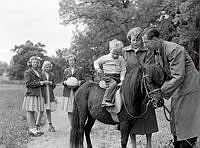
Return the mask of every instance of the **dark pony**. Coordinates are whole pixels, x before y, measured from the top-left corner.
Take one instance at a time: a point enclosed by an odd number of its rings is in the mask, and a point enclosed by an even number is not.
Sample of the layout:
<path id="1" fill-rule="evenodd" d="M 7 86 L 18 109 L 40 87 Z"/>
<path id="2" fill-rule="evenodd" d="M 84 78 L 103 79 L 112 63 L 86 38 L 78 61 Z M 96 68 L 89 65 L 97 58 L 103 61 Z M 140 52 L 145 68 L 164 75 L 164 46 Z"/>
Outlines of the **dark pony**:
<path id="1" fill-rule="evenodd" d="M 160 88 L 162 84 L 164 79 L 164 75 L 162 69 L 157 65 L 135 65 L 133 69 L 128 73 L 126 74 L 125 79 L 121 87 L 121 92 L 124 103 L 121 110 L 118 114 L 118 118 L 120 122 L 121 140 L 121 144 L 122 148 L 126 148 L 127 143 L 129 135 L 132 125 L 136 119 L 142 116 L 151 104 L 150 101 L 153 100 L 157 100 L 161 98 Z M 73 114 L 72 122 L 72 126 L 70 134 L 70 148 L 83 148 L 83 138 L 85 132 L 85 136 L 87 144 L 87 148 L 92 148 L 92 144 L 90 139 L 90 135 L 91 129 L 96 119 L 103 123 L 108 124 L 117 124 L 111 117 L 110 113 L 108 113 L 106 109 L 101 107 L 101 104 L 105 89 L 100 88 L 98 84 L 93 82 L 86 82 L 78 89 L 75 95 L 74 107 Z"/>

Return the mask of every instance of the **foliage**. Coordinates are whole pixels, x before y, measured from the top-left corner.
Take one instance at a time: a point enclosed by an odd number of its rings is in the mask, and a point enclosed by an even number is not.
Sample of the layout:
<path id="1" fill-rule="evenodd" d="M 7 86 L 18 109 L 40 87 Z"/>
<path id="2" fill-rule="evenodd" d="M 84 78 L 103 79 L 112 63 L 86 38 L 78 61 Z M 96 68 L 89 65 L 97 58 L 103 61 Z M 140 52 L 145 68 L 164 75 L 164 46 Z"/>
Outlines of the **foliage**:
<path id="1" fill-rule="evenodd" d="M 199 61 L 200 35 L 200 12 L 199 14 L 200 6 L 200 1 L 198 0 L 176 0 L 176 4 L 178 9 L 174 22 L 175 23 L 177 24 L 177 31 L 179 35 L 179 43 L 184 45 L 193 59 L 194 62 L 197 68 L 199 68 Z"/>
<path id="2" fill-rule="evenodd" d="M 109 0 L 111 1 L 103 0 L 82 0 L 76 1 L 62 0 L 60 3 L 60 9 L 59 11 L 60 17 L 63 21 L 63 25 L 73 24 L 80 25 L 84 25 L 81 29 L 77 27 L 77 29 L 74 34 L 74 37 L 71 45 L 71 49 L 76 52 L 78 56 L 82 61 L 80 62 L 90 74 L 93 73 L 92 65 L 94 60 L 98 57 L 109 52 L 108 47 L 108 42 L 113 39 L 117 39 L 122 41 L 126 45 L 130 44 L 126 38 L 126 35 L 129 29 L 137 26 L 146 27 L 157 20 L 161 13 L 161 10 L 168 4 L 168 0 Z"/>
<path id="3" fill-rule="evenodd" d="M 7 72 L 7 71 L 9 67 L 9 65 L 5 62 L 1 62 L 0 60 L 0 76 L 4 75 L 2 74 L 6 72 Z"/>
<path id="4" fill-rule="evenodd" d="M 18 46 L 15 45 L 14 49 L 11 50 L 15 53 L 16 53 L 12 58 L 10 65 L 9 74 L 10 79 L 13 80 L 22 80 L 24 77 L 24 72 L 27 68 L 27 61 L 28 61 L 30 57 L 35 55 L 39 56 L 44 60 L 49 58 L 43 54 L 47 53 L 46 52 L 45 48 L 44 50 L 45 45 L 39 42 L 35 44 L 28 40 L 25 44 L 22 44 Z"/>
<path id="5" fill-rule="evenodd" d="M 56 82 L 61 82 L 63 78 L 63 73 L 66 67 L 67 67 L 67 63 L 65 59 L 62 57 L 51 57 L 50 60 L 51 62 L 52 60 L 53 66 L 52 72 L 55 74 L 56 80 Z"/>

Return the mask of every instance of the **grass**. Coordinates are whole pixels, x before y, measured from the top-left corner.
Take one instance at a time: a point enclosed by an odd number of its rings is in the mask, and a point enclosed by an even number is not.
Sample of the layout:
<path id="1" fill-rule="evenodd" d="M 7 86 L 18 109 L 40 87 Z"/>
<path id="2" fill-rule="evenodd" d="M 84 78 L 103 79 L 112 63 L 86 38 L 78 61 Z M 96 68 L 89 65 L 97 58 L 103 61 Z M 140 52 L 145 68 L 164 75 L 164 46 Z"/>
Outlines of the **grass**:
<path id="1" fill-rule="evenodd" d="M 25 87 L 20 81 L 20 83 L 16 82 L 11 82 L 7 83 L 6 81 L 1 81 L 0 90 L 0 141 L 0 148 L 2 144 L 3 145 L 9 148 L 22 147 L 22 145 L 27 143 L 30 139 L 30 138 L 27 132 L 28 128 L 27 122 L 26 119 L 26 112 L 21 109 L 24 97 Z M 58 85 L 55 91 L 55 95 L 61 96 L 62 92 L 61 85 Z"/>
<path id="2" fill-rule="evenodd" d="M 24 94 L 24 89 L 23 85 L 15 85 L 5 84 L 1 84 L 0 89 L 0 109 L 1 107 L 0 114 L 0 135 L 1 139 L 0 140 L 0 144 L 4 145 L 8 147 L 17 147 L 20 145 L 27 143 L 29 139 L 29 137 L 27 133 L 27 124 L 25 116 L 25 112 L 21 110 L 22 103 Z"/>

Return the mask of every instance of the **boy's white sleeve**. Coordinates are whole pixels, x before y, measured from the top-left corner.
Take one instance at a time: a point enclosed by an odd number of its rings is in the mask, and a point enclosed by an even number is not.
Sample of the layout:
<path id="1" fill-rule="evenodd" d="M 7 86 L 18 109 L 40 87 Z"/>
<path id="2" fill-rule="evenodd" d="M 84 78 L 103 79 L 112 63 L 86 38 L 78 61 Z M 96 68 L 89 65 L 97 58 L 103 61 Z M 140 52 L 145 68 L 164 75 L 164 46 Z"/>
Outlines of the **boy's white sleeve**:
<path id="1" fill-rule="evenodd" d="M 100 66 L 101 65 L 103 61 L 103 57 L 102 57 L 98 58 L 98 59 L 94 61 L 94 69 L 97 70 L 97 69 L 101 69 Z"/>
<path id="2" fill-rule="evenodd" d="M 121 60 L 121 67 L 120 80 L 123 81 L 125 77 L 126 71 L 126 63 L 124 59 L 122 57 Z"/>

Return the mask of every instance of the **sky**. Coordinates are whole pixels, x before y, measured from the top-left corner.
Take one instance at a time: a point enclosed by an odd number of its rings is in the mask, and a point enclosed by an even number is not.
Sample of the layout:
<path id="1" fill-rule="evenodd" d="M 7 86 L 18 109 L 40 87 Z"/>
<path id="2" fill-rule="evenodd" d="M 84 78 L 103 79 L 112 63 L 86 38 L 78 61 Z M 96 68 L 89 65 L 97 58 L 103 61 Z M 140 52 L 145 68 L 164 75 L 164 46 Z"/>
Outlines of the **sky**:
<path id="1" fill-rule="evenodd" d="M 32 41 L 35 45 L 38 41 L 46 45 L 47 55 L 51 56 L 55 54 L 55 50 L 65 48 L 70 46 L 72 36 L 72 32 L 75 26 L 64 26 L 59 23 L 61 23 L 58 12 L 59 8 L 59 0 L 0 0 L 0 61 L 3 61 L 9 63 L 11 59 L 14 54 L 11 50 L 15 45 L 19 45 L 24 44 L 28 40 Z"/>

